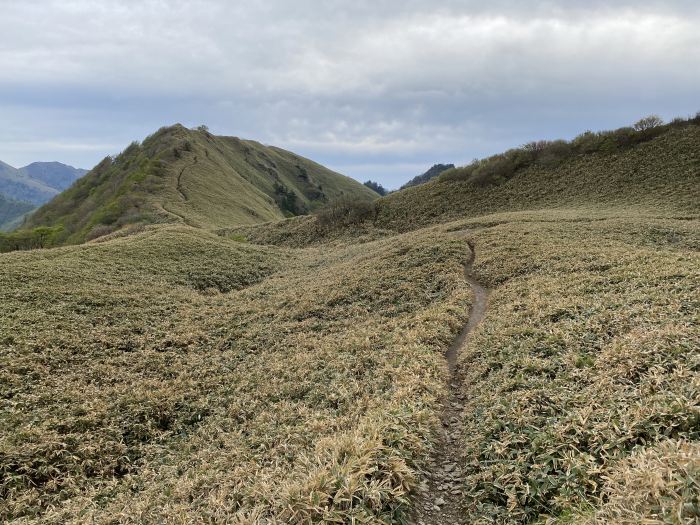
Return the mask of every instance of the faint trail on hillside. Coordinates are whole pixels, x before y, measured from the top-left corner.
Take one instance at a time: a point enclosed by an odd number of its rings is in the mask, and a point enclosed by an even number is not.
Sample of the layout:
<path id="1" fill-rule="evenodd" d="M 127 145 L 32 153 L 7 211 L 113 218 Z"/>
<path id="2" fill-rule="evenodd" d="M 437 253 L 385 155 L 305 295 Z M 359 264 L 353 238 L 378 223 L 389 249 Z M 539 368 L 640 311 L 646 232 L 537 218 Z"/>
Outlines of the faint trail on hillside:
<path id="1" fill-rule="evenodd" d="M 198 160 L 196 155 L 195 155 L 192 163 L 185 165 L 180 171 L 178 175 L 176 184 L 176 188 L 183 201 L 187 202 L 188 199 L 183 191 L 181 182 L 184 171 L 196 165 Z"/>
<path id="2" fill-rule="evenodd" d="M 458 356 L 468 346 L 471 334 L 483 319 L 487 308 L 490 290 L 480 284 L 471 274 L 476 255 L 475 245 L 467 240 L 471 253 L 464 267 L 464 277 L 472 289 L 474 296 L 467 322 L 449 348 L 446 354 L 449 372 L 449 393 L 441 417 L 442 425 L 428 464 L 428 468 L 415 500 L 414 523 L 418 525 L 458 525 L 465 524 L 463 472 L 460 466 L 464 464 L 463 457 L 463 444 L 461 424 L 464 405 L 464 395 L 460 387 L 463 375 L 458 367 Z"/>
<path id="3" fill-rule="evenodd" d="M 460 350 L 465 347 L 468 342 L 469 336 L 476 326 L 483 320 L 487 306 L 489 290 L 481 285 L 471 274 L 471 270 L 475 259 L 475 247 L 471 242 L 467 242 L 471 252 L 470 257 L 464 267 L 464 277 L 471 287 L 474 294 L 474 298 L 467 323 L 462 329 L 460 333 L 450 346 L 446 354 L 450 375 L 451 377 L 455 375 L 457 360 Z"/>

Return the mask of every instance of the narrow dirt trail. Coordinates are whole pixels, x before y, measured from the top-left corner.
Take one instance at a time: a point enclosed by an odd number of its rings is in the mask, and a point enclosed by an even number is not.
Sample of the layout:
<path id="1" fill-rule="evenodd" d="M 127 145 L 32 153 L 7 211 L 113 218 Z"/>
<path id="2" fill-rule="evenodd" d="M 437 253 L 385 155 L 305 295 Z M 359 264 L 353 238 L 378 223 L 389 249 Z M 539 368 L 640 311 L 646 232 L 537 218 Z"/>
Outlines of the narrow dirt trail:
<path id="1" fill-rule="evenodd" d="M 195 155 L 192 163 L 185 165 L 180 171 L 177 177 L 176 184 L 176 189 L 183 201 L 187 201 L 188 200 L 185 194 L 184 194 L 181 182 L 182 177 L 186 169 L 190 168 L 196 165 L 198 160 L 196 155 Z"/>
<path id="2" fill-rule="evenodd" d="M 451 345 L 446 354 L 449 372 L 449 393 L 441 416 L 442 426 L 436 444 L 428 464 L 425 480 L 419 488 L 415 504 L 414 523 L 418 525 L 464 525 L 464 516 L 463 473 L 460 467 L 463 463 L 463 443 L 461 429 L 462 414 L 464 407 L 464 396 L 460 387 L 462 383 L 462 375 L 458 365 L 458 356 L 467 347 L 472 332 L 484 318 L 488 302 L 489 290 L 476 281 L 471 273 L 476 254 L 474 245 L 468 241 L 471 254 L 464 267 L 464 277 L 471 287 L 474 295 L 468 321 Z"/>

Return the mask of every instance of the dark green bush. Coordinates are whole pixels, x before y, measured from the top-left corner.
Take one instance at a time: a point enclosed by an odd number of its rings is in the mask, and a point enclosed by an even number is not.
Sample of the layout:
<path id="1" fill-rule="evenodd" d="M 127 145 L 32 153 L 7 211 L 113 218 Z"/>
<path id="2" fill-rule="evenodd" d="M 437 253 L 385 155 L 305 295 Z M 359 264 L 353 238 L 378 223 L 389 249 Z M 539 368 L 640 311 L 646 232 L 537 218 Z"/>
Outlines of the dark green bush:
<path id="1" fill-rule="evenodd" d="M 491 184 L 496 184 L 504 181 L 512 175 L 517 167 L 514 161 L 506 154 L 500 156 L 492 157 L 479 164 L 472 174 L 470 180 L 477 185 L 481 186 Z"/>
<path id="2" fill-rule="evenodd" d="M 375 221 L 377 214 L 377 206 L 372 202 L 343 198 L 330 203 L 316 213 L 317 223 L 322 229 L 329 230 L 351 226 L 355 226 L 368 221 Z"/>
<path id="3" fill-rule="evenodd" d="M 371 189 L 381 196 L 385 196 L 388 192 L 382 185 L 378 183 L 371 180 L 369 180 L 365 182 L 364 183 L 365 186 Z"/>
<path id="4" fill-rule="evenodd" d="M 305 214 L 308 211 L 304 203 L 293 190 L 289 188 L 285 185 L 275 180 L 274 186 L 275 194 L 275 199 L 278 205 L 287 216 L 293 216 Z"/>
<path id="5" fill-rule="evenodd" d="M 546 167 L 554 167 L 562 163 L 566 159 L 572 156 L 574 152 L 574 148 L 572 144 L 563 140 L 547 142 L 536 158 L 537 163 Z"/>
<path id="6" fill-rule="evenodd" d="M 469 179 L 473 172 L 476 168 L 476 163 L 479 162 L 475 160 L 473 163 L 462 167 L 458 167 L 447 170 L 441 174 L 438 178 L 439 181 L 444 182 L 452 182 L 465 181 Z"/>

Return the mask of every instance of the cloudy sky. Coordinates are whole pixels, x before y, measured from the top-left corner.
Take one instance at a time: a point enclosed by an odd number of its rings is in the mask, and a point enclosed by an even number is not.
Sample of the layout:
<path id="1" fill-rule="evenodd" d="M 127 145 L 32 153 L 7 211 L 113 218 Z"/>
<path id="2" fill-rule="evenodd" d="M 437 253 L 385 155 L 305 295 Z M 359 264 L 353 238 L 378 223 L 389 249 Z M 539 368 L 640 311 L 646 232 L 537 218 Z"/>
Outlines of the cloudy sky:
<path id="1" fill-rule="evenodd" d="M 214 133 L 250 138 L 290 149 L 362 181 L 371 178 L 393 189 L 436 162 L 462 163 L 539 138 L 570 138 L 587 129 L 608 129 L 626 125 L 652 112 L 666 118 L 696 114 L 700 106 L 700 1 L 682 1 L 587 1 L 279 0 L 244 2 L 229 0 L 50 1 L 0 0 L 0 159 L 18 167 L 35 160 L 58 160 L 86 169 L 163 125 L 179 122 L 191 127 L 205 122 Z"/>

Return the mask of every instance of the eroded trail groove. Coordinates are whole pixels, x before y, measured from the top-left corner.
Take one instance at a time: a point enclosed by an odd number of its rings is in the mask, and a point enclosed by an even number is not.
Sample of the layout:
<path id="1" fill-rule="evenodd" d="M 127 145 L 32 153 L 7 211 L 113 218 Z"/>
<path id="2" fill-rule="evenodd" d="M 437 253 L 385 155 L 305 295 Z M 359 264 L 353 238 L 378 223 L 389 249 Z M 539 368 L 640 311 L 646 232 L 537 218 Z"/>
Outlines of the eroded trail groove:
<path id="1" fill-rule="evenodd" d="M 182 168 L 179 173 L 177 177 L 176 184 L 176 189 L 183 201 L 187 202 L 188 199 L 183 190 L 182 183 L 182 178 L 185 171 L 190 168 L 196 165 L 198 160 L 195 154 L 193 161 Z"/>
<path id="2" fill-rule="evenodd" d="M 479 283 L 472 275 L 472 268 L 476 255 L 475 246 L 468 241 L 471 254 L 464 267 L 464 276 L 472 289 L 474 297 L 467 322 L 451 345 L 446 354 L 449 371 L 449 393 L 441 417 L 442 424 L 435 448 L 428 463 L 428 469 L 415 501 L 414 522 L 418 525 L 449 525 L 464 524 L 464 516 L 463 473 L 460 466 L 464 464 L 463 457 L 463 442 L 460 424 L 464 407 L 464 395 L 461 387 L 462 375 L 458 365 L 458 355 L 468 346 L 471 334 L 483 319 L 486 311 L 490 291 Z"/>

